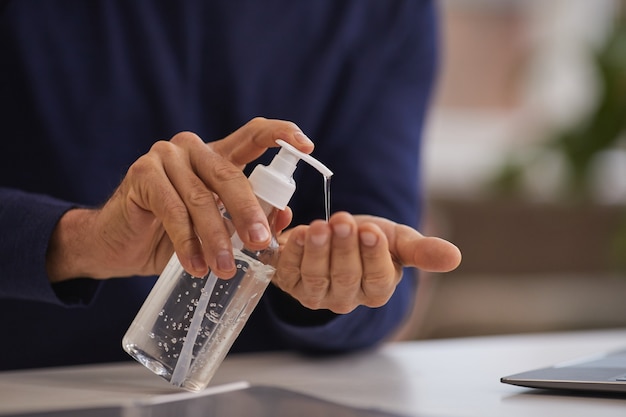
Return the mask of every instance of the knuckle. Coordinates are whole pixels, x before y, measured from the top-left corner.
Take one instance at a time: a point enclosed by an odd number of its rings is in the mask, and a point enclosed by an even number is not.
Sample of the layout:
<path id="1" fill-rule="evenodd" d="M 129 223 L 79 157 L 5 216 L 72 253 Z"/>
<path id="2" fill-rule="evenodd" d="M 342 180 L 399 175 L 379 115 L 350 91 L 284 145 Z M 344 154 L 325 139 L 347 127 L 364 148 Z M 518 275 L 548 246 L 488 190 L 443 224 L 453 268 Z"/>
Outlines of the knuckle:
<path id="1" fill-rule="evenodd" d="M 368 296 L 367 297 L 365 301 L 365 305 L 372 308 L 376 308 L 381 307 L 387 303 L 391 297 L 391 294 L 380 294 L 376 295 L 372 295 Z"/>
<path id="2" fill-rule="evenodd" d="M 250 127 L 253 128 L 257 128 L 259 124 L 260 125 L 261 125 L 267 122 L 268 118 L 267 120 L 265 117 L 258 116 L 253 118 L 246 124 Z"/>
<path id="3" fill-rule="evenodd" d="M 332 281 L 333 285 L 339 286 L 343 288 L 344 287 L 348 287 L 354 285 L 357 281 L 359 284 L 361 280 L 361 276 L 354 273 L 350 271 L 341 271 L 337 272 L 332 272 Z"/>
<path id="4" fill-rule="evenodd" d="M 211 239 L 207 242 L 203 242 L 203 245 L 210 256 L 214 257 L 218 253 L 225 250 L 232 253 L 232 249 L 230 240 L 225 232 L 221 230 L 214 230 L 211 234 Z"/>
<path id="5" fill-rule="evenodd" d="M 199 183 L 193 185 L 186 200 L 191 208 L 203 208 L 216 203 L 215 199 L 214 194 Z"/>
<path id="6" fill-rule="evenodd" d="M 369 307 L 380 307 L 388 302 L 393 294 L 396 285 L 387 275 L 381 274 L 379 275 L 375 275 L 369 276 L 364 279 L 363 291 L 364 299 L 364 304 Z"/>
<path id="7" fill-rule="evenodd" d="M 137 159 L 129 168 L 127 172 L 126 176 L 138 178 L 142 178 L 150 175 L 154 172 L 155 168 L 155 163 L 154 159 L 148 154 L 146 154 Z"/>
<path id="8" fill-rule="evenodd" d="M 218 183 L 226 183 L 240 180 L 245 177 L 243 173 L 240 169 L 233 165 L 224 161 L 220 163 L 213 164 L 212 169 L 212 176 L 214 180 Z"/>
<path id="9" fill-rule="evenodd" d="M 288 287 L 292 287 L 296 283 L 300 276 L 300 271 L 298 267 L 294 266 L 280 266 L 275 276 L 276 282 L 282 286 Z"/>
<path id="10" fill-rule="evenodd" d="M 164 196 L 163 199 L 163 204 L 164 210 L 166 215 L 178 222 L 186 221 L 189 217 L 189 213 L 187 209 L 183 203 L 179 200 L 172 197 Z"/>
<path id="11" fill-rule="evenodd" d="M 319 275 L 302 275 L 302 281 L 306 288 L 308 292 L 311 292 L 317 294 L 321 293 L 325 293 L 329 285 L 328 277 Z"/>
<path id="12" fill-rule="evenodd" d="M 281 136 L 287 137 L 295 131 L 301 131 L 297 124 L 291 121 L 284 120 L 280 120 L 279 122 L 280 123 L 275 126 L 276 131 L 276 135 L 280 137 Z"/>
<path id="13" fill-rule="evenodd" d="M 323 308 L 322 301 L 319 297 L 305 296 L 298 298 L 299 302 L 305 307 L 312 310 L 318 310 L 322 308 Z"/>
<path id="14" fill-rule="evenodd" d="M 259 205 L 257 200 L 252 197 L 246 200 L 242 195 L 240 201 L 231 201 L 228 206 L 229 212 L 236 227 L 245 227 L 245 225 L 255 222 L 262 222 L 263 217 L 263 213 Z"/>
<path id="15" fill-rule="evenodd" d="M 335 313 L 340 314 L 347 314 L 351 312 L 356 308 L 355 304 L 348 301 L 340 301 L 342 302 L 337 302 L 332 304 L 329 308 L 329 309 Z"/>
<path id="16" fill-rule="evenodd" d="M 173 136 L 170 140 L 169 143 L 180 145 L 190 141 L 194 141 L 199 139 L 199 137 L 194 133 L 190 131 L 181 131 Z"/>
<path id="17" fill-rule="evenodd" d="M 285 125 L 286 128 L 290 130 L 295 130 L 300 131 L 300 129 L 298 125 L 295 122 L 291 121 L 284 121 Z"/>
<path id="18" fill-rule="evenodd" d="M 175 246 L 179 248 L 184 252 L 189 252 L 190 254 L 194 247 L 198 244 L 198 240 L 196 236 L 192 236 L 187 235 L 183 236 L 180 236 L 176 242 L 174 242 Z"/>
<path id="19" fill-rule="evenodd" d="M 390 282 L 390 278 L 389 274 L 385 273 L 385 272 L 381 270 L 379 271 L 370 271 L 365 274 L 363 280 L 365 285 L 380 288 L 387 288 Z"/>
<path id="20" fill-rule="evenodd" d="M 175 146 L 173 142 L 162 140 L 160 140 L 156 142 L 151 146 L 149 153 L 155 153 L 161 155 L 167 155 L 175 152 Z"/>

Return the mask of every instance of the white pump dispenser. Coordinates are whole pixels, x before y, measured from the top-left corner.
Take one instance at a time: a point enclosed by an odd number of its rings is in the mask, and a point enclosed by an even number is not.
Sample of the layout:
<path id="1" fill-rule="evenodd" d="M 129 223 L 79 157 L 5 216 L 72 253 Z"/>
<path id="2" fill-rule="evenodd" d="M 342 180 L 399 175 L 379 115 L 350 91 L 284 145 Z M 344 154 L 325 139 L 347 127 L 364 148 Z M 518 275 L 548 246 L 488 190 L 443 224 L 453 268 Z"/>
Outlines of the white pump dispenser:
<path id="1" fill-rule="evenodd" d="M 332 177 L 333 172 L 316 159 L 307 154 L 303 153 L 284 141 L 279 139 L 275 142 L 282 147 L 268 166 L 261 165 L 257 165 L 249 177 L 254 193 L 261 199 L 267 202 L 280 210 L 284 210 L 296 189 L 296 184 L 292 177 L 299 161 L 303 160 L 316 169 L 326 178 Z"/>
<path id="2" fill-rule="evenodd" d="M 260 251 L 247 250 L 235 232 L 231 238 L 237 271 L 234 277 L 228 280 L 220 279 L 212 272 L 201 278 L 193 277 L 184 270 L 174 253 L 124 337 L 122 343 L 125 350 L 139 362 L 174 385 L 195 391 L 206 387 L 233 344 L 275 273 L 274 265 L 278 252 L 278 244 L 274 235 L 268 248 Z M 296 185 L 292 177 L 299 161 L 303 160 L 318 170 L 327 179 L 334 173 L 311 156 L 303 153 L 282 140 L 276 140 L 281 148 L 268 166 L 257 165 L 249 177 L 252 188 L 272 227 L 276 210 L 284 210 L 295 191 Z M 228 214 L 223 213 L 228 230 L 234 230 Z"/>

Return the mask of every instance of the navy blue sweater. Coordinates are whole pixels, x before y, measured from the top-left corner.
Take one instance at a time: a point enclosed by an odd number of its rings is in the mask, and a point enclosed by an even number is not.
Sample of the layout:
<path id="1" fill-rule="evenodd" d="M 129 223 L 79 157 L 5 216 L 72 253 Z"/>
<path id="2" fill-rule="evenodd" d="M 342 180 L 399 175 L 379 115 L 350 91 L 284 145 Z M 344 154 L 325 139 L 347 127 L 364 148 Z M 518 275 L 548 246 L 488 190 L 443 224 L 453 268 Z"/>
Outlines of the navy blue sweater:
<path id="1" fill-rule="evenodd" d="M 86 278 L 50 286 L 45 270 L 45 253 L 51 232 L 62 213 L 74 206 L 96 206 L 106 201 L 131 164 L 157 140 L 166 139 L 181 130 L 193 130 L 206 141 L 222 138 L 255 116 L 294 120 L 316 144 L 315 156 L 333 170 L 332 209 L 374 214 L 415 226 L 419 217 L 419 170 L 420 138 L 435 68 L 436 27 L 432 1 L 404 0 L 214 0 L 163 1 L 149 0 L 16 0 L 0 2 L 0 313 L 1 320 L 0 369 L 101 362 L 129 359 L 120 346 L 122 337 L 153 284 L 155 278 L 129 277 L 98 282 Z M 388 304 L 378 309 L 360 307 L 351 313 L 318 322 L 271 285 L 237 341 L 232 351 L 295 349 L 322 352 L 344 351 L 374 346 L 394 331 L 411 307 L 415 282 L 407 273 Z M 296 171 L 298 188 L 291 204 L 295 214 L 294 224 L 307 223 L 324 215 L 322 180 L 315 171 L 303 165 Z"/>

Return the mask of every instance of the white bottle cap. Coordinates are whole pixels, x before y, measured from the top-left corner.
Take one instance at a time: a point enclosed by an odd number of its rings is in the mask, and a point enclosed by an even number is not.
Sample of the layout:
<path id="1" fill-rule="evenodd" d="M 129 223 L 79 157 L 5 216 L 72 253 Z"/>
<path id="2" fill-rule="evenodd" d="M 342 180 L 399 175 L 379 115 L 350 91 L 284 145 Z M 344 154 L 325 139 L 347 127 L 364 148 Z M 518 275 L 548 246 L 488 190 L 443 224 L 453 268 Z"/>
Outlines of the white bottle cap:
<path id="1" fill-rule="evenodd" d="M 318 170 L 323 175 L 327 178 L 332 176 L 333 172 L 316 159 L 307 154 L 303 153 L 282 140 L 277 140 L 276 143 L 282 147 L 268 166 L 259 164 L 254 169 L 249 178 L 254 193 L 261 199 L 276 207 L 284 211 L 296 189 L 296 185 L 292 175 L 301 159 Z"/>

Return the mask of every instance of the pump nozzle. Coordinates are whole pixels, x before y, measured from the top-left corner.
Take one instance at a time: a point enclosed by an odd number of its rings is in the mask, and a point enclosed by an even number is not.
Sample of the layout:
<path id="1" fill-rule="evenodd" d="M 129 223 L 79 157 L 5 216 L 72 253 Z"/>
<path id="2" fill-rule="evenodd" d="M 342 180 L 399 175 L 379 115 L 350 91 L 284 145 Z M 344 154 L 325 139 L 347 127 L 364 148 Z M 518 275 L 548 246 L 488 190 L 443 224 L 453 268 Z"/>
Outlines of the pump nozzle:
<path id="1" fill-rule="evenodd" d="M 300 151 L 284 141 L 279 139 L 275 142 L 282 147 L 268 166 L 261 165 L 257 165 L 249 177 L 254 192 L 260 198 L 281 210 L 285 209 L 295 190 L 295 184 L 292 175 L 301 159 L 316 169 L 327 178 L 332 176 L 333 172 L 320 162 L 311 156 Z"/>
<path id="2" fill-rule="evenodd" d="M 293 164 L 294 168 L 291 173 L 295 170 L 295 166 L 300 159 L 303 160 L 316 169 L 325 177 L 329 178 L 333 175 L 332 171 L 319 161 L 311 156 L 302 152 L 298 150 L 294 147 L 286 142 L 280 139 L 275 142 L 280 145 L 281 149 L 276 156 L 272 162 L 270 166 L 272 166 L 279 157 L 287 158 L 288 156 L 292 156 Z"/>

